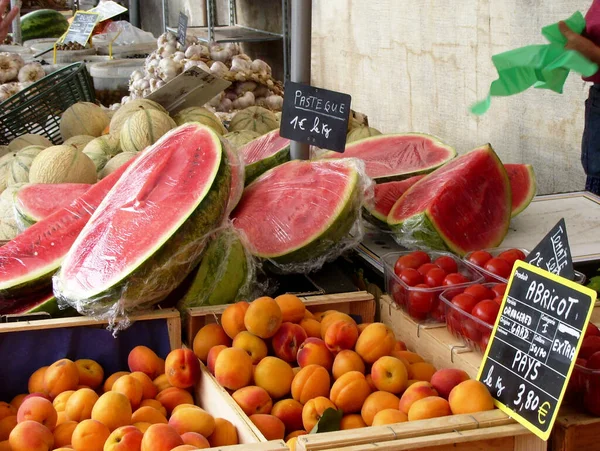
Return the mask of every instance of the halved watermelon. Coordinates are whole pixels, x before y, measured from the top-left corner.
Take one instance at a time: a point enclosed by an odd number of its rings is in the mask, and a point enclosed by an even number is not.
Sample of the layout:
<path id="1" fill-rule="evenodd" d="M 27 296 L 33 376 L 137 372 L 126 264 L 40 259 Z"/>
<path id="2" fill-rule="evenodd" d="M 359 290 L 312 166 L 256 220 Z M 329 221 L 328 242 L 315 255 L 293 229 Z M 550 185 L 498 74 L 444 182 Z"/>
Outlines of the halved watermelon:
<path id="1" fill-rule="evenodd" d="M 456 157 L 456 151 L 433 136 L 415 133 L 407 133 L 405 134 L 398 134 L 378 135 L 353 142 L 346 146 L 344 153 L 328 152 L 321 158 L 359 158 L 365 161 L 367 175 L 379 183 L 405 179 L 416 175 L 429 173 Z"/>
<path id="2" fill-rule="evenodd" d="M 374 190 L 374 198 L 372 206 L 366 205 L 364 215 L 365 219 L 377 226 L 384 229 L 389 229 L 387 222 L 387 217 L 391 209 L 395 203 L 408 189 L 426 175 L 418 175 L 405 180 L 383 183 L 375 185 Z"/>
<path id="3" fill-rule="evenodd" d="M 221 139 L 222 148 L 225 150 L 231 171 L 231 182 L 229 198 L 227 209 L 227 216 L 236 207 L 242 197 L 245 183 L 244 165 L 239 154 L 232 150 L 231 146 L 227 140 Z"/>
<path id="4" fill-rule="evenodd" d="M 73 183 L 57 184 L 43 184 L 27 184 L 20 188 L 14 195 L 14 204 L 17 213 L 24 222 L 30 225 L 35 223 L 45 218 L 61 208 L 68 206 L 71 202 L 85 193 L 92 185 L 88 184 L 77 184 Z"/>
<path id="5" fill-rule="evenodd" d="M 507 233 L 511 214 L 511 194 L 510 183 L 504 167 L 490 145 L 486 145 L 459 157 L 413 185 L 393 206 L 388 216 L 388 222 L 400 244 L 410 248 L 448 249 L 462 256 L 469 251 L 495 247 L 501 243 Z"/>
<path id="6" fill-rule="evenodd" d="M 142 305 L 147 306 L 160 301 L 176 288 L 198 263 L 205 248 L 208 236 L 224 219 L 231 181 L 230 169 L 218 135 L 208 127 L 198 123 L 187 123 L 169 132 L 140 155 L 128 169 L 100 205 L 71 248 L 54 280 L 54 292 L 60 303 L 65 303 L 84 313 L 114 316 L 131 310 Z"/>
<path id="7" fill-rule="evenodd" d="M 22 314 L 44 312 L 49 313 L 52 317 L 59 316 L 60 312 L 56 299 L 51 291 L 49 293 L 45 293 L 22 301 L 11 309 L 0 311 L 0 314 Z"/>
<path id="8" fill-rule="evenodd" d="M 531 202 L 536 195 L 537 185 L 534 171 L 532 166 L 528 164 L 504 164 L 511 184 L 512 200 L 512 217 L 516 216 L 524 210 Z"/>
<path id="9" fill-rule="evenodd" d="M 68 206 L 62 208 L 46 218 L 27 229 L 21 234 L 0 248 L 0 308 L 10 308 L 16 303 L 28 296 L 34 296 L 49 289 L 52 276 L 58 268 L 77 237 L 102 200 L 121 176 L 126 169 L 127 164 L 92 187 Z"/>
<path id="10" fill-rule="evenodd" d="M 355 221 L 359 211 L 361 200 L 360 176 L 355 164 L 350 161 L 301 161 L 295 160 L 279 166 L 269 171 L 245 189 L 244 194 L 232 217 L 234 226 L 245 234 L 251 253 L 258 257 L 272 260 L 280 264 L 303 263 L 327 254 L 348 233 Z"/>
<path id="11" fill-rule="evenodd" d="M 238 152 L 242 157 L 245 167 L 245 183 L 248 185 L 262 174 L 270 169 L 290 160 L 290 140 L 279 135 L 279 128 L 251 141 L 247 144 L 239 149 Z"/>

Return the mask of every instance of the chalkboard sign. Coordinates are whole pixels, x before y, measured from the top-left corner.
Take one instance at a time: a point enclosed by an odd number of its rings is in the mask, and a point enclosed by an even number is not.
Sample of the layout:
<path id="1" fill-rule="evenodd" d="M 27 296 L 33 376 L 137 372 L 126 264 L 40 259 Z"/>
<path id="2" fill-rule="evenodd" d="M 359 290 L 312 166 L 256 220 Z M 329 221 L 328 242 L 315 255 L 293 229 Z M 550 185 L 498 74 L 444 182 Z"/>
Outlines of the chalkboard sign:
<path id="1" fill-rule="evenodd" d="M 596 292 L 524 262 L 518 261 L 514 267 L 492 335 L 477 378 L 486 385 L 496 400 L 496 405 L 541 438 L 547 440 L 559 410 L 596 298 Z"/>
<path id="2" fill-rule="evenodd" d="M 565 220 L 562 218 L 533 250 L 531 251 L 526 260 L 529 263 L 552 273 L 573 281 L 575 275 L 571 253 L 567 235 Z"/>
<path id="3" fill-rule="evenodd" d="M 177 34 L 177 40 L 185 50 L 186 44 L 186 39 L 188 23 L 188 17 L 180 11 L 179 18 Z"/>
<path id="4" fill-rule="evenodd" d="M 351 95 L 349 95 L 293 82 L 286 82 L 280 130 L 280 135 L 291 140 L 302 142 L 322 148 L 342 152 L 345 148 L 348 123 L 350 112 Z"/>
<path id="5" fill-rule="evenodd" d="M 98 13 L 83 12 L 77 11 L 69 27 L 65 36 L 62 41 L 63 43 L 76 42 L 85 47 L 100 17 Z"/>

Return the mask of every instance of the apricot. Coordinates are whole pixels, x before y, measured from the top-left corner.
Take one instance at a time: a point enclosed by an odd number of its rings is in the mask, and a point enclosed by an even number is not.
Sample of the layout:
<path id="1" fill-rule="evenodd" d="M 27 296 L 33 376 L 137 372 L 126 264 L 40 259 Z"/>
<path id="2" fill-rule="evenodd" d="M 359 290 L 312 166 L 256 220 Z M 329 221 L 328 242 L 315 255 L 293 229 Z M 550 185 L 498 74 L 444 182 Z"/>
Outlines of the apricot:
<path id="1" fill-rule="evenodd" d="M 236 402 L 248 416 L 255 414 L 270 414 L 273 406 L 272 400 L 270 396 L 264 388 L 256 386 L 248 386 L 237 390 L 231 395 Z"/>
<path id="2" fill-rule="evenodd" d="M 343 320 L 339 320 L 330 324 L 326 331 L 325 335 L 323 339 L 328 349 L 335 354 L 343 350 L 353 349 L 358 338 L 358 330 L 356 324 Z"/>
<path id="3" fill-rule="evenodd" d="M 98 363 L 93 360 L 87 359 L 80 359 L 75 361 L 75 365 L 77 366 L 79 373 L 79 384 L 87 386 L 94 390 L 98 389 L 101 385 L 104 379 L 104 371 L 102 367 Z"/>
<path id="4" fill-rule="evenodd" d="M 68 391 L 63 392 L 56 397 L 55 397 L 53 401 L 53 405 L 55 408 L 56 412 L 61 412 L 65 411 L 66 405 L 69 399 L 76 391 L 72 390 L 68 390 Z"/>
<path id="5" fill-rule="evenodd" d="M 340 423 L 340 430 L 345 430 L 361 428 L 367 426 L 360 414 L 349 414 L 343 416 Z"/>
<path id="6" fill-rule="evenodd" d="M 176 349 L 169 353 L 165 361 L 165 373 L 170 384 L 175 387 L 186 389 L 194 386 L 194 385 L 200 378 L 200 363 L 194 352 L 189 349 Z"/>
<path id="7" fill-rule="evenodd" d="M 162 415 L 166 417 L 167 413 L 167 412 L 164 406 L 158 401 L 154 399 L 147 399 L 143 400 L 138 409 L 138 410 L 143 407 L 151 407 L 159 411 Z"/>
<path id="8" fill-rule="evenodd" d="M 44 381 L 45 373 L 49 366 L 44 366 L 35 371 L 30 377 L 28 381 L 28 391 L 30 394 L 35 393 L 40 393 L 44 392 Z"/>
<path id="9" fill-rule="evenodd" d="M 78 423 L 74 421 L 67 421 L 57 426 L 53 432 L 54 440 L 54 447 L 66 447 L 71 445 L 73 433 Z"/>
<path id="10" fill-rule="evenodd" d="M 218 346 L 213 346 L 209 351 L 207 359 L 207 367 L 210 373 L 214 375 L 214 370 L 216 359 L 218 355 L 223 349 L 227 349 L 227 346 L 223 345 L 216 345 Z"/>
<path id="11" fill-rule="evenodd" d="M 53 405 L 49 400 L 39 397 L 32 397 L 24 401 L 18 410 L 17 415 L 17 422 L 20 423 L 26 421 L 35 421 L 47 427 L 52 432 L 56 426 L 57 420 L 57 413 Z"/>
<path id="12" fill-rule="evenodd" d="M 17 408 L 15 408 L 12 404 L 5 402 L 0 402 L 0 420 L 1 420 L 6 417 L 16 415 L 17 413 Z"/>
<path id="13" fill-rule="evenodd" d="M 436 368 L 432 364 L 425 362 L 418 362 L 410 365 L 411 378 L 417 380 L 430 382 L 432 377 L 436 373 Z"/>
<path id="14" fill-rule="evenodd" d="M 373 383 L 378 390 L 398 394 L 402 393 L 407 388 L 408 372 L 403 362 L 395 357 L 387 356 L 382 356 L 372 366 L 371 371 L 371 375 Z"/>
<path id="15" fill-rule="evenodd" d="M 79 371 L 74 362 L 68 359 L 61 359 L 49 366 L 44 375 L 44 392 L 47 393 L 52 400 L 59 394 L 68 390 L 74 390 L 79 384 Z"/>
<path id="16" fill-rule="evenodd" d="M 307 336 L 308 337 L 321 338 L 320 330 L 321 326 L 317 320 L 313 318 L 306 318 L 301 320 L 299 324 L 304 330 Z"/>
<path id="17" fill-rule="evenodd" d="M 200 449 L 195 446 L 191 445 L 189 445 L 183 444 L 185 445 L 180 445 L 172 449 L 171 451 L 193 451 L 198 449 Z"/>
<path id="18" fill-rule="evenodd" d="M 141 445 L 141 451 L 170 451 L 176 447 L 184 444 L 183 440 L 176 430 L 167 424 L 154 424 L 149 426 L 144 434 Z"/>
<path id="19" fill-rule="evenodd" d="M 336 409 L 335 405 L 332 401 L 324 397 L 320 396 L 310 400 L 305 404 L 303 408 L 302 415 L 303 425 L 305 430 L 310 432 L 318 422 L 325 411 L 329 408 Z"/>
<path id="20" fill-rule="evenodd" d="M 365 362 L 371 364 L 381 357 L 389 355 L 396 345 L 396 340 L 393 331 L 386 325 L 382 323 L 373 323 L 366 327 L 363 332 L 358 338 L 356 343 L 355 350 Z"/>
<path id="21" fill-rule="evenodd" d="M 236 428 L 232 423 L 225 419 L 221 418 L 215 418 L 215 428 L 212 434 L 208 438 L 209 443 L 211 447 L 228 446 L 233 445 L 237 445 L 239 442 L 238 436 Z"/>
<path id="22" fill-rule="evenodd" d="M 45 426 L 35 421 L 28 421 L 19 422 L 11 432 L 8 440 L 11 451 L 49 451 L 53 449 L 54 437 L 51 431 Z"/>
<path id="23" fill-rule="evenodd" d="M 244 323 L 247 330 L 260 338 L 267 339 L 272 337 L 278 330 L 282 322 L 282 314 L 281 309 L 275 300 L 269 297 L 261 297 L 251 302 L 244 317 Z"/>
<path id="24" fill-rule="evenodd" d="M 453 414 L 466 414 L 483 411 L 492 410 L 494 407 L 494 401 L 486 386 L 481 382 L 477 380 L 467 380 L 455 386 L 450 393 L 449 398 L 449 405 Z"/>
<path id="25" fill-rule="evenodd" d="M 241 331 L 234 339 L 232 345 L 233 348 L 237 348 L 246 351 L 251 358 L 253 364 L 258 364 L 262 359 L 268 355 L 268 351 L 266 343 L 262 339 L 255 335 L 254 335 L 247 331 Z"/>
<path id="26" fill-rule="evenodd" d="M 409 364 L 412 364 L 420 362 L 424 362 L 424 360 L 421 356 L 416 353 L 409 351 L 402 351 L 394 350 L 394 356 L 398 358 L 402 358 L 409 362 Z"/>
<path id="27" fill-rule="evenodd" d="M 171 415 L 180 410 L 185 409 L 191 408 L 201 410 L 203 411 L 204 409 L 194 404 L 188 403 L 184 404 L 180 404 L 174 407 L 171 413 Z"/>
<path id="28" fill-rule="evenodd" d="M 3 440 L 5 441 L 0 441 L 0 451 L 11 451 L 11 448 L 8 440 Z"/>
<path id="29" fill-rule="evenodd" d="M 404 413 L 408 414 L 409 410 L 413 403 L 421 399 L 433 396 L 438 396 L 438 393 L 429 382 L 421 381 L 413 384 L 409 386 L 403 394 L 398 405 L 398 409 Z"/>
<path id="30" fill-rule="evenodd" d="M 297 430 L 290 433 L 286 435 L 286 436 L 284 439 L 286 442 L 295 437 L 298 437 L 303 435 L 307 435 L 307 433 L 305 430 L 301 429 L 302 430 Z"/>
<path id="31" fill-rule="evenodd" d="M 274 440 L 280 440 L 284 438 L 285 434 L 285 427 L 283 422 L 278 418 L 272 415 L 266 414 L 254 414 L 249 417 L 250 419 L 256 426 L 265 437 L 267 441 Z"/>
<path id="32" fill-rule="evenodd" d="M 96 420 L 88 419 L 78 424 L 73 432 L 71 444 L 76 451 L 103 451 L 104 445 L 111 433 L 108 427 L 104 424 Z"/>
<path id="33" fill-rule="evenodd" d="M 330 371 L 332 367 L 334 358 L 323 340 L 316 338 L 308 337 L 301 345 L 298 351 L 297 357 L 297 361 L 300 367 L 304 368 L 305 367 L 312 364 L 316 364 L 324 367 L 328 371 Z"/>
<path id="34" fill-rule="evenodd" d="M 302 415 L 303 405 L 299 402 L 293 399 L 284 399 L 276 402 L 270 413 L 274 416 L 278 418 L 284 423 L 286 432 L 300 430 L 303 428 Z"/>
<path id="35" fill-rule="evenodd" d="M 140 372 L 134 372 L 129 375 L 135 379 L 141 384 L 142 388 L 142 400 L 151 400 L 155 398 L 158 393 L 158 389 L 153 383 L 149 376 L 144 373 Z"/>
<path id="36" fill-rule="evenodd" d="M 403 341 L 399 340 L 397 340 L 394 349 L 395 352 L 403 351 L 407 351 L 407 347 L 405 343 Z"/>
<path id="37" fill-rule="evenodd" d="M 236 390 L 250 384 L 252 377 L 253 370 L 251 357 L 243 350 L 238 348 L 228 348 L 221 351 L 217 357 L 215 364 L 215 378 L 220 385 L 231 390 Z"/>
<path id="38" fill-rule="evenodd" d="M 207 439 L 207 438 L 200 434 L 193 432 L 188 432 L 181 435 L 184 445 L 188 445 L 192 446 L 192 449 L 204 449 L 212 447 Z"/>
<path id="39" fill-rule="evenodd" d="M 80 422 L 86 419 L 90 419 L 92 410 L 96 402 L 99 398 L 98 394 L 90 388 L 84 388 L 77 391 L 70 396 L 65 406 L 65 413 L 68 420 L 71 421 Z"/>
<path id="40" fill-rule="evenodd" d="M 165 374 L 161 374 L 161 375 L 154 379 L 153 382 L 159 393 L 164 390 L 171 387 L 173 386 L 168 382 L 167 376 Z"/>
<path id="41" fill-rule="evenodd" d="M 377 391 L 370 394 L 366 399 L 362 406 L 361 413 L 363 420 L 368 426 L 371 426 L 375 415 L 380 411 L 387 409 L 394 409 L 398 407 L 400 399 L 392 393 L 381 391 Z"/>
<path id="42" fill-rule="evenodd" d="M 153 379 L 164 373 L 164 361 L 151 349 L 145 346 L 137 346 L 131 350 L 128 356 L 128 366 L 131 372 L 135 372 L 139 371 L 144 373 Z"/>
<path id="43" fill-rule="evenodd" d="M 282 313 L 282 321 L 287 322 L 298 323 L 304 318 L 306 309 L 304 304 L 301 299 L 294 295 L 290 294 L 284 294 L 275 298 L 275 301 L 278 305 Z"/>
<path id="44" fill-rule="evenodd" d="M 389 424 L 400 423 L 408 421 L 408 416 L 404 413 L 396 409 L 385 409 L 377 413 L 373 419 L 372 426 L 380 426 Z"/>
<path id="45" fill-rule="evenodd" d="M 287 362 L 295 362 L 300 345 L 306 340 L 307 336 L 306 332 L 300 325 L 289 322 L 284 322 L 276 333 L 272 339 L 272 347 L 276 356 Z"/>
<path id="46" fill-rule="evenodd" d="M 137 428 L 133 426 L 123 426 L 113 431 L 105 442 L 103 451 L 139 451 L 141 447 L 141 443 L 143 438 L 143 433 Z"/>
<path id="47" fill-rule="evenodd" d="M 0 420 L 0 441 L 8 440 L 10 433 L 14 428 L 17 424 L 17 415 L 11 415 L 13 416 L 6 417 Z"/>
<path id="48" fill-rule="evenodd" d="M 27 394 L 18 394 L 20 395 L 16 395 L 11 401 L 10 404 L 16 409 L 18 409 L 22 403 L 25 397 L 29 395 Z M 1 413 L 0 415 L 1 417 Z"/>
<path id="49" fill-rule="evenodd" d="M 143 388 L 140 382 L 135 378 L 130 375 L 124 375 L 116 380 L 112 387 L 112 391 L 125 395 L 128 399 L 131 405 L 132 410 L 135 410 L 140 404 L 142 400 L 143 394 Z"/>
<path id="50" fill-rule="evenodd" d="M 296 447 L 298 438 L 297 437 L 293 437 L 287 440 L 286 441 L 286 447 L 291 451 L 296 451 L 297 448 Z"/>
<path id="51" fill-rule="evenodd" d="M 293 399 L 305 405 L 309 400 L 318 397 L 329 397 L 331 383 L 329 374 L 327 370 L 321 366 L 313 364 L 301 369 L 298 374 L 294 376 L 291 387 L 291 391 Z"/>
<path id="52" fill-rule="evenodd" d="M 184 408 L 174 412 L 169 419 L 169 425 L 177 431 L 180 435 L 189 432 L 195 432 L 204 436 L 207 437 L 211 435 L 215 428 L 215 418 L 207 412 L 201 409 L 191 408 Z"/>
<path id="53" fill-rule="evenodd" d="M 453 388 L 462 382 L 470 379 L 468 374 L 463 370 L 451 368 L 444 368 L 435 372 L 431 378 L 430 383 L 436 390 L 441 397 L 448 399 L 449 395 Z"/>
<path id="54" fill-rule="evenodd" d="M 375 392 L 378 391 L 378 390 L 373 381 L 371 374 L 367 374 L 366 376 L 366 380 L 370 387 L 371 391 L 371 392 Z"/>
<path id="55" fill-rule="evenodd" d="M 68 421 L 68 419 L 66 415 L 66 412 L 62 411 L 61 412 L 57 412 L 57 422 L 56 424 L 57 426 L 64 423 Z"/>
<path id="56" fill-rule="evenodd" d="M 158 410 L 152 407 L 148 406 L 144 406 L 137 409 L 132 415 L 131 422 L 134 423 L 144 423 L 157 424 L 161 423 L 164 424 L 168 424 L 168 421 L 165 415 Z"/>
<path id="57" fill-rule="evenodd" d="M 138 423 L 133 423 L 133 426 L 137 428 L 139 430 L 144 434 L 151 425 L 151 423 L 143 422 L 136 422 Z"/>
<path id="58" fill-rule="evenodd" d="M 328 310 L 326 311 L 319 311 L 313 312 L 313 316 L 317 321 L 321 322 L 325 316 L 337 312 L 336 310 Z"/>
<path id="59" fill-rule="evenodd" d="M 367 397 L 371 394 L 371 390 L 367 381 L 363 373 L 356 371 L 352 371 L 343 375 L 335 381 L 331 389 L 330 399 L 344 414 L 353 413 L 360 411 Z"/>
<path id="60" fill-rule="evenodd" d="M 364 374 L 365 370 L 365 365 L 361 358 L 355 351 L 349 350 L 343 350 L 335 356 L 332 368 L 332 372 L 334 379 L 337 379 L 344 374 L 351 371 L 358 371 Z"/>
<path id="61" fill-rule="evenodd" d="M 227 335 L 233 340 L 237 334 L 245 330 L 244 319 L 246 312 L 249 306 L 249 303 L 245 301 L 241 301 L 226 307 L 221 316 L 221 325 Z"/>
<path id="62" fill-rule="evenodd" d="M 206 364 L 209 350 L 214 346 L 220 345 L 231 346 L 231 339 L 225 332 L 222 326 L 215 323 L 204 325 L 196 334 L 193 341 L 193 353 L 203 362 Z"/>
<path id="63" fill-rule="evenodd" d="M 114 382 L 122 376 L 132 374 L 129 372 L 125 371 L 122 371 L 114 373 L 108 377 L 104 383 L 103 388 L 103 392 L 107 392 L 112 390 L 112 386 L 114 385 Z"/>
<path id="64" fill-rule="evenodd" d="M 256 385 L 265 389 L 273 399 L 279 399 L 290 393 L 292 382 L 294 378 L 294 373 L 291 366 L 286 362 L 276 357 L 268 356 L 259 362 L 254 372 L 254 380 Z"/>
<path id="65" fill-rule="evenodd" d="M 452 412 L 448 401 L 438 396 L 431 396 L 419 400 L 413 403 L 410 408 L 408 414 L 408 420 L 411 421 L 435 418 L 452 415 Z"/>
<path id="66" fill-rule="evenodd" d="M 304 319 L 315 319 L 314 314 L 309 310 L 305 308 Z"/>
<path id="67" fill-rule="evenodd" d="M 373 324 L 369 322 L 365 322 L 367 323 L 362 323 L 357 325 L 358 330 L 359 332 L 359 336 L 365 330 L 368 325 Z"/>
<path id="68" fill-rule="evenodd" d="M 334 323 L 338 321 L 344 321 L 353 325 L 356 326 L 356 321 L 348 315 L 344 313 L 336 311 L 334 311 L 322 317 L 321 324 L 321 338 L 324 339 L 327 331 L 330 326 Z M 356 331 L 358 335 L 358 328 Z"/>
<path id="69" fill-rule="evenodd" d="M 129 400 L 124 394 L 113 391 L 103 393 L 96 402 L 93 407 L 91 415 L 91 419 L 99 422 L 105 425 L 111 432 L 119 427 L 131 424 L 132 410 Z"/>
<path id="70" fill-rule="evenodd" d="M 170 415 L 177 406 L 181 404 L 193 404 L 194 402 L 192 395 L 186 390 L 175 387 L 170 387 L 160 392 L 155 399 L 160 402 L 164 406 L 167 411 L 167 414 Z"/>

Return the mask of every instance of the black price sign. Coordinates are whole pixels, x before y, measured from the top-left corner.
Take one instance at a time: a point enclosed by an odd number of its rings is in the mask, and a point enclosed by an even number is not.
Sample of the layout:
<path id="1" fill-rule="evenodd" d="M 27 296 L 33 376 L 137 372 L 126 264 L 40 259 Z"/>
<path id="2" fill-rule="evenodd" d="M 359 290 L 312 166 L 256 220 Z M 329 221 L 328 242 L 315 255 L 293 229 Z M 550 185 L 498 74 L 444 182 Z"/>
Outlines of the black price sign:
<path id="1" fill-rule="evenodd" d="M 528 256 L 526 260 L 529 263 L 552 273 L 573 281 L 575 275 L 571 253 L 567 235 L 565 220 L 562 218 L 535 248 Z"/>
<path id="2" fill-rule="evenodd" d="M 516 419 L 531 431 L 544 440 L 548 439 L 565 393 L 580 345 L 596 299 L 596 292 L 524 262 L 518 261 L 514 267 L 492 335 L 478 377 L 489 389 L 496 402 L 497 407 Z"/>
<path id="3" fill-rule="evenodd" d="M 185 50 L 186 44 L 186 39 L 188 23 L 188 17 L 180 11 L 179 18 L 177 34 L 177 40 L 181 45 Z"/>
<path id="4" fill-rule="evenodd" d="M 64 43 L 75 42 L 80 44 L 85 47 L 100 17 L 99 13 L 82 12 L 78 11 L 75 15 L 71 24 L 68 29 L 66 34 L 62 41 Z"/>
<path id="5" fill-rule="evenodd" d="M 351 96 L 349 95 L 293 82 L 286 82 L 280 130 L 280 136 L 293 140 L 340 152 L 344 152 L 350 110 Z"/>

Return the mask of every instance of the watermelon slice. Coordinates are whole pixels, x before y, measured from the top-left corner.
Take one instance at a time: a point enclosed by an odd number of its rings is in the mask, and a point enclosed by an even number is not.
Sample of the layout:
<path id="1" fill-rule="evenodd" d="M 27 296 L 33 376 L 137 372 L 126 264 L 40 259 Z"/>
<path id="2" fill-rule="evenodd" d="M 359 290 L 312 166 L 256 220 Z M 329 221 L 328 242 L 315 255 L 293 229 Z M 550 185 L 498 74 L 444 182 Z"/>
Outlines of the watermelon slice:
<path id="1" fill-rule="evenodd" d="M 397 134 L 379 135 L 357 141 L 347 145 L 344 153 L 328 152 L 321 158 L 359 158 L 365 161 L 367 174 L 378 183 L 405 179 L 416 175 L 429 173 L 448 162 L 456 156 L 456 151 L 451 147 L 446 145 L 434 137 L 426 134 L 409 133 L 405 134 Z"/>
<path id="2" fill-rule="evenodd" d="M 355 221 L 359 211 L 361 200 L 360 176 L 355 164 L 341 160 L 333 161 L 299 161 L 295 160 L 281 165 L 269 171 L 245 189 L 244 195 L 232 217 L 234 226 L 245 234 L 251 253 L 257 257 L 269 259 L 278 264 L 288 264 L 305 263 L 325 255 L 343 238 L 347 235 Z"/>
<path id="3" fill-rule="evenodd" d="M 249 184 L 262 174 L 270 169 L 290 160 L 290 140 L 279 135 L 279 128 L 251 141 L 247 144 L 238 150 L 242 158 L 245 165 L 245 184 Z"/>
<path id="4" fill-rule="evenodd" d="M 45 293 L 39 296 L 33 297 L 20 303 L 11 309 L 0 312 L 0 314 L 22 314 L 44 312 L 49 313 L 52 317 L 59 316 L 60 312 L 57 301 L 52 292 L 48 293 Z"/>
<path id="5" fill-rule="evenodd" d="M 512 217 L 516 216 L 524 210 L 531 202 L 536 195 L 537 185 L 533 167 L 528 164 L 504 164 L 511 184 L 512 200 Z"/>
<path id="6" fill-rule="evenodd" d="M 112 316 L 131 311 L 142 304 L 151 305 L 163 299 L 184 279 L 199 262 L 209 234 L 223 221 L 228 200 L 231 180 L 230 169 L 218 135 L 208 127 L 198 123 L 188 123 L 169 132 L 140 155 L 123 175 L 97 209 L 69 251 L 54 281 L 54 292 L 60 302 L 66 303 L 83 313 Z"/>
<path id="7" fill-rule="evenodd" d="M 48 290 L 51 285 L 52 276 L 59 266 L 75 240 L 97 207 L 126 169 L 127 164 L 118 170 L 93 186 L 81 196 L 66 207 L 62 208 L 43 220 L 37 223 L 0 248 L 0 309 L 12 307 L 14 303 L 28 296 L 32 296 Z"/>
<path id="8" fill-rule="evenodd" d="M 424 177 L 424 175 L 418 175 L 405 180 L 383 183 L 375 185 L 374 190 L 374 201 L 372 206 L 366 206 L 364 216 L 368 221 L 377 226 L 384 229 L 389 229 L 387 222 L 387 217 L 391 209 L 397 200 L 412 186 L 418 181 Z"/>
<path id="9" fill-rule="evenodd" d="M 510 183 L 504 167 L 491 147 L 486 145 L 459 157 L 413 185 L 393 206 L 388 217 L 388 222 L 395 234 L 398 242 L 408 248 L 448 249 L 460 255 L 475 250 L 496 247 L 502 242 L 508 230 L 511 212 L 511 196 Z"/>
<path id="10" fill-rule="evenodd" d="M 73 183 L 57 184 L 43 184 L 28 184 L 20 188 L 14 195 L 14 202 L 16 210 L 23 222 L 31 225 L 45 218 L 60 209 L 67 206 L 73 201 L 85 193 L 92 185 L 88 184 L 77 184 Z"/>

